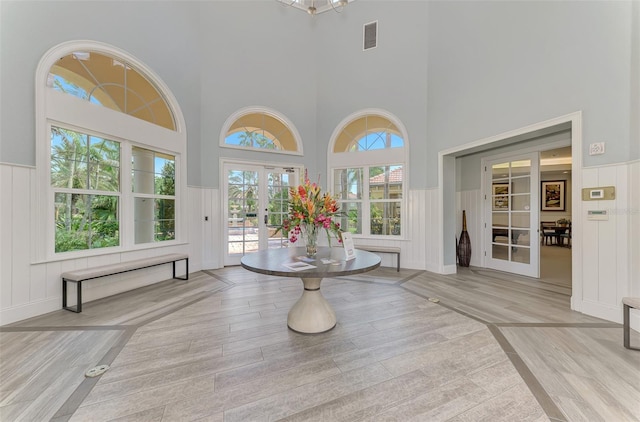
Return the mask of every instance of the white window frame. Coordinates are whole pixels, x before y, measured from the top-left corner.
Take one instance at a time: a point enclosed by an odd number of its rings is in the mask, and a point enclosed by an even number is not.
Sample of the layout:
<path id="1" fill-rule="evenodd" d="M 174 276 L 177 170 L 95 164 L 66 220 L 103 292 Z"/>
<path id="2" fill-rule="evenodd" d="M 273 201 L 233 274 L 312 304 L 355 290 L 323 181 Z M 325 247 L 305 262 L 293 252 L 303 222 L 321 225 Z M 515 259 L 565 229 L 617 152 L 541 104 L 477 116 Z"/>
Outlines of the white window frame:
<path id="1" fill-rule="evenodd" d="M 370 235 L 370 224 L 362 224 L 362 234 L 353 234 L 353 238 L 364 238 L 394 240 L 406 240 L 411 232 L 409 225 L 408 213 L 409 171 L 408 165 L 409 147 L 407 131 L 401 121 L 388 111 L 380 109 L 364 109 L 348 116 L 339 123 L 336 127 L 330 139 L 327 160 L 328 166 L 329 184 L 332 190 L 335 185 L 334 169 L 359 168 L 392 165 L 402 165 L 403 169 L 402 196 L 401 201 L 401 235 Z M 333 152 L 335 143 L 344 128 L 355 120 L 370 115 L 375 115 L 383 117 L 389 120 L 400 130 L 404 144 L 403 148 L 386 148 L 367 151 Z M 368 198 L 350 202 L 362 202 L 362 219 L 370 222 L 370 209 L 371 201 L 368 197 L 368 179 L 363 181 L 363 191 Z M 398 202 L 395 199 L 387 202 Z M 383 202 L 377 200 L 373 202 Z"/>
<path id="2" fill-rule="evenodd" d="M 34 202 L 36 206 L 32 216 L 34 226 L 32 242 L 32 262 L 43 262 L 101 255 L 182 244 L 187 242 L 186 147 L 186 125 L 176 99 L 161 79 L 148 67 L 126 52 L 110 45 L 93 41 L 71 41 L 57 45 L 44 54 L 37 68 L 35 82 L 36 158 L 36 185 Z M 50 131 L 52 125 L 102 137 L 121 143 L 120 224 L 120 246 L 55 253 L 55 223 L 52 218 L 53 202 L 53 190 L 50 185 Z M 47 80 L 50 69 L 58 59 L 75 51 L 94 51 L 114 57 L 123 58 L 151 81 L 165 97 L 176 123 L 175 131 L 142 120 L 104 107 L 99 107 L 84 100 L 48 87 Z M 176 156 L 176 240 L 134 245 L 133 196 L 131 189 L 131 146 L 136 146 Z"/>
<path id="3" fill-rule="evenodd" d="M 234 149 L 239 150 L 260 152 L 274 154 L 290 155 L 303 156 L 303 145 L 300 134 L 294 124 L 284 115 L 275 110 L 261 106 L 248 106 L 238 110 L 229 116 L 225 121 L 222 127 L 219 140 L 219 146 L 222 148 Z M 246 115 L 253 114 L 265 114 L 274 118 L 281 122 L 291 131 L 297 146 L 297 151 L 292 151 L 280 149 L 275 150 L 226 144 L 226 138 L 230 127 L 239 119 Z"/>

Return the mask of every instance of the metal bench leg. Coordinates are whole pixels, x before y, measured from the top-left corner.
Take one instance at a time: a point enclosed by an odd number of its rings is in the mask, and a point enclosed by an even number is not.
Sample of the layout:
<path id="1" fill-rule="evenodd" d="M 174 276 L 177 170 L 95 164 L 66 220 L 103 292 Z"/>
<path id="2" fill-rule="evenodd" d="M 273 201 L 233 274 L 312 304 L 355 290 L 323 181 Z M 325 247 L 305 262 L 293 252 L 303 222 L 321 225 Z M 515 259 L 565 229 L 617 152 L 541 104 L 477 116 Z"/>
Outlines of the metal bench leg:
<path id="1" fill-rule="evenodd" d="M 67 307 L 67 282 L 63 277 L 62 282 L 63 293 L 62 303 L 63 309 L 66 309 Z"/>
<path id="2" fill-rule="evenodd" d="M 177 277 L 176 274 L 176 262 L 178 261 L 173 261 L 173 277 L 174 279 L 187 280 L 189 279 L 189 259 L 187 258 L 185 258 L 186 272 L 184 277 Z"/>
<path id="3" fill-rule="evenodd" d="M 77 311 L 75 312 L 79 313 L 82 312 L 82 283 L 80 280 L 77 284 L 77 303 L 76 307 Z"/>
<path id="4" fill-rule="evenodd" d="M 397 256 L 397 272 L 400 272 L 400 253 L 398 253 Z"/>
<path id="5" fill-rule="evenodd" d="M 73 281 L 77 287 L 77 304 L 74 308 L 68 306 L 67 297 L 67 284 L 70 280 L 62 279 L 63 287 L 63 299 L 62 304 L 62 308 L 79 314 L 82 310 L 82 301 L 81 286 L 81 282 Z"/>
<path id="6" fill-rule="evenodd" d="M 631 306 L 624 304 L 623 307 L 623 339 L 624 347 L 628 349 L 635 350 L 640 350 L 640 348 L 632 347 L 630 344 L 630 312 Z"/>

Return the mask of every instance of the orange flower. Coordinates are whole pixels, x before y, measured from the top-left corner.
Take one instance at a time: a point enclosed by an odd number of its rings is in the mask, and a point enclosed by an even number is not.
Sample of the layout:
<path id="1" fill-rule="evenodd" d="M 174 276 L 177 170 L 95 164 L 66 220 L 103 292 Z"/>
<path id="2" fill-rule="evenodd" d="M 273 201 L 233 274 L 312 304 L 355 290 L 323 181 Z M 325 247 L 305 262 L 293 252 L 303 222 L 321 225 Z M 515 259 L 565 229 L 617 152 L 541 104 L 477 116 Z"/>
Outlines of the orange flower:
<path id="1" fill-rule="evenodd" d="M 315 232 L 321 228 L 325 230 L 330 241 L 331 236 L 337 237 L 339 242 L 341 241 L 340 231 L 340 224 L 333 221 L 332 218 L 338 216 L 339 207 L 337 201 L 328 193 L 321 194 L 321 188 L 318 184 L 310 182 L 306 170 L 302 184 L 296 187 L 289 187 L 289 218 L 285 219 L 281 228 L 292 243 L 296 242 L 303 227 L 305 232 Z"/>

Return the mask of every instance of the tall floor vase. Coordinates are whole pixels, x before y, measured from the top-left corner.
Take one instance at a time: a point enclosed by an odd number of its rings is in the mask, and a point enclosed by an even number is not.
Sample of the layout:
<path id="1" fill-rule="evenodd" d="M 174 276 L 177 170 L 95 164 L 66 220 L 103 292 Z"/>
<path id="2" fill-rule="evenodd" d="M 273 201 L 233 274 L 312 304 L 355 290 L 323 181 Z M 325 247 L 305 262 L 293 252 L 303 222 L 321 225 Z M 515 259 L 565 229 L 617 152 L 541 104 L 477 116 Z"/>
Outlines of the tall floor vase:
<path id="1" fill-rule="evenodd" d="M 467 230 L 466 215 L 466 211 L 463 209 L 463 228 L 457 245 L 457 249 L 458 261 L 459 265 L 464 267 L 468 267 L 470 262 L 471 256 L 471 244 L 469 236 Z"/>

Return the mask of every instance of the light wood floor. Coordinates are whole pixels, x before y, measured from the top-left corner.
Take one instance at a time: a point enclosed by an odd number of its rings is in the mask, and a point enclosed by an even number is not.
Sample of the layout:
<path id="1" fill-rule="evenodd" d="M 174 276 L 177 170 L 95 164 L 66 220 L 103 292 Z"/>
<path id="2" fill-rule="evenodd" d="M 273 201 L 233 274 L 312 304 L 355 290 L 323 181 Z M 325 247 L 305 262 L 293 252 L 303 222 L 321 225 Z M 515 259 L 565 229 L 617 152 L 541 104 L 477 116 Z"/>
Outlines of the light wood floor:
<path id="1" fill-rule="evenodd" d="M 567 247 L 541 245 L 540 250 L 540 276 L 545 282 L 564 286 L 571 287 L 572 279 L 572 249 Z"/>
<path id="2" fill-rule="evenodd" d="M 457 275 L 445 276 L 418 271 L 383 268 L 367 274 L 323 281 L 322 291 L 337 312 L 338 324 L 332 331 L 318 335 L 302 335 L 286 329 L 287 311 L 301 294 L 302 286 L 298 279 L 263 276 L 235 267 L 193 274 L 188 282 L 173 280 L 88 303 L 80 315 L 62 310 L 0 329 L 0 421 L 273 421 L 544 421 L 640 421 L 640 353 L 622 348 L 622 326 L 570 311 L 566 287 L 489 270 L 462 268 Z M 112 366 L 102 377 L 84 378 L 84 372 L 100 363 Z M 640 337 L 635 332 L 631 342 L 640 345 Z"/>

